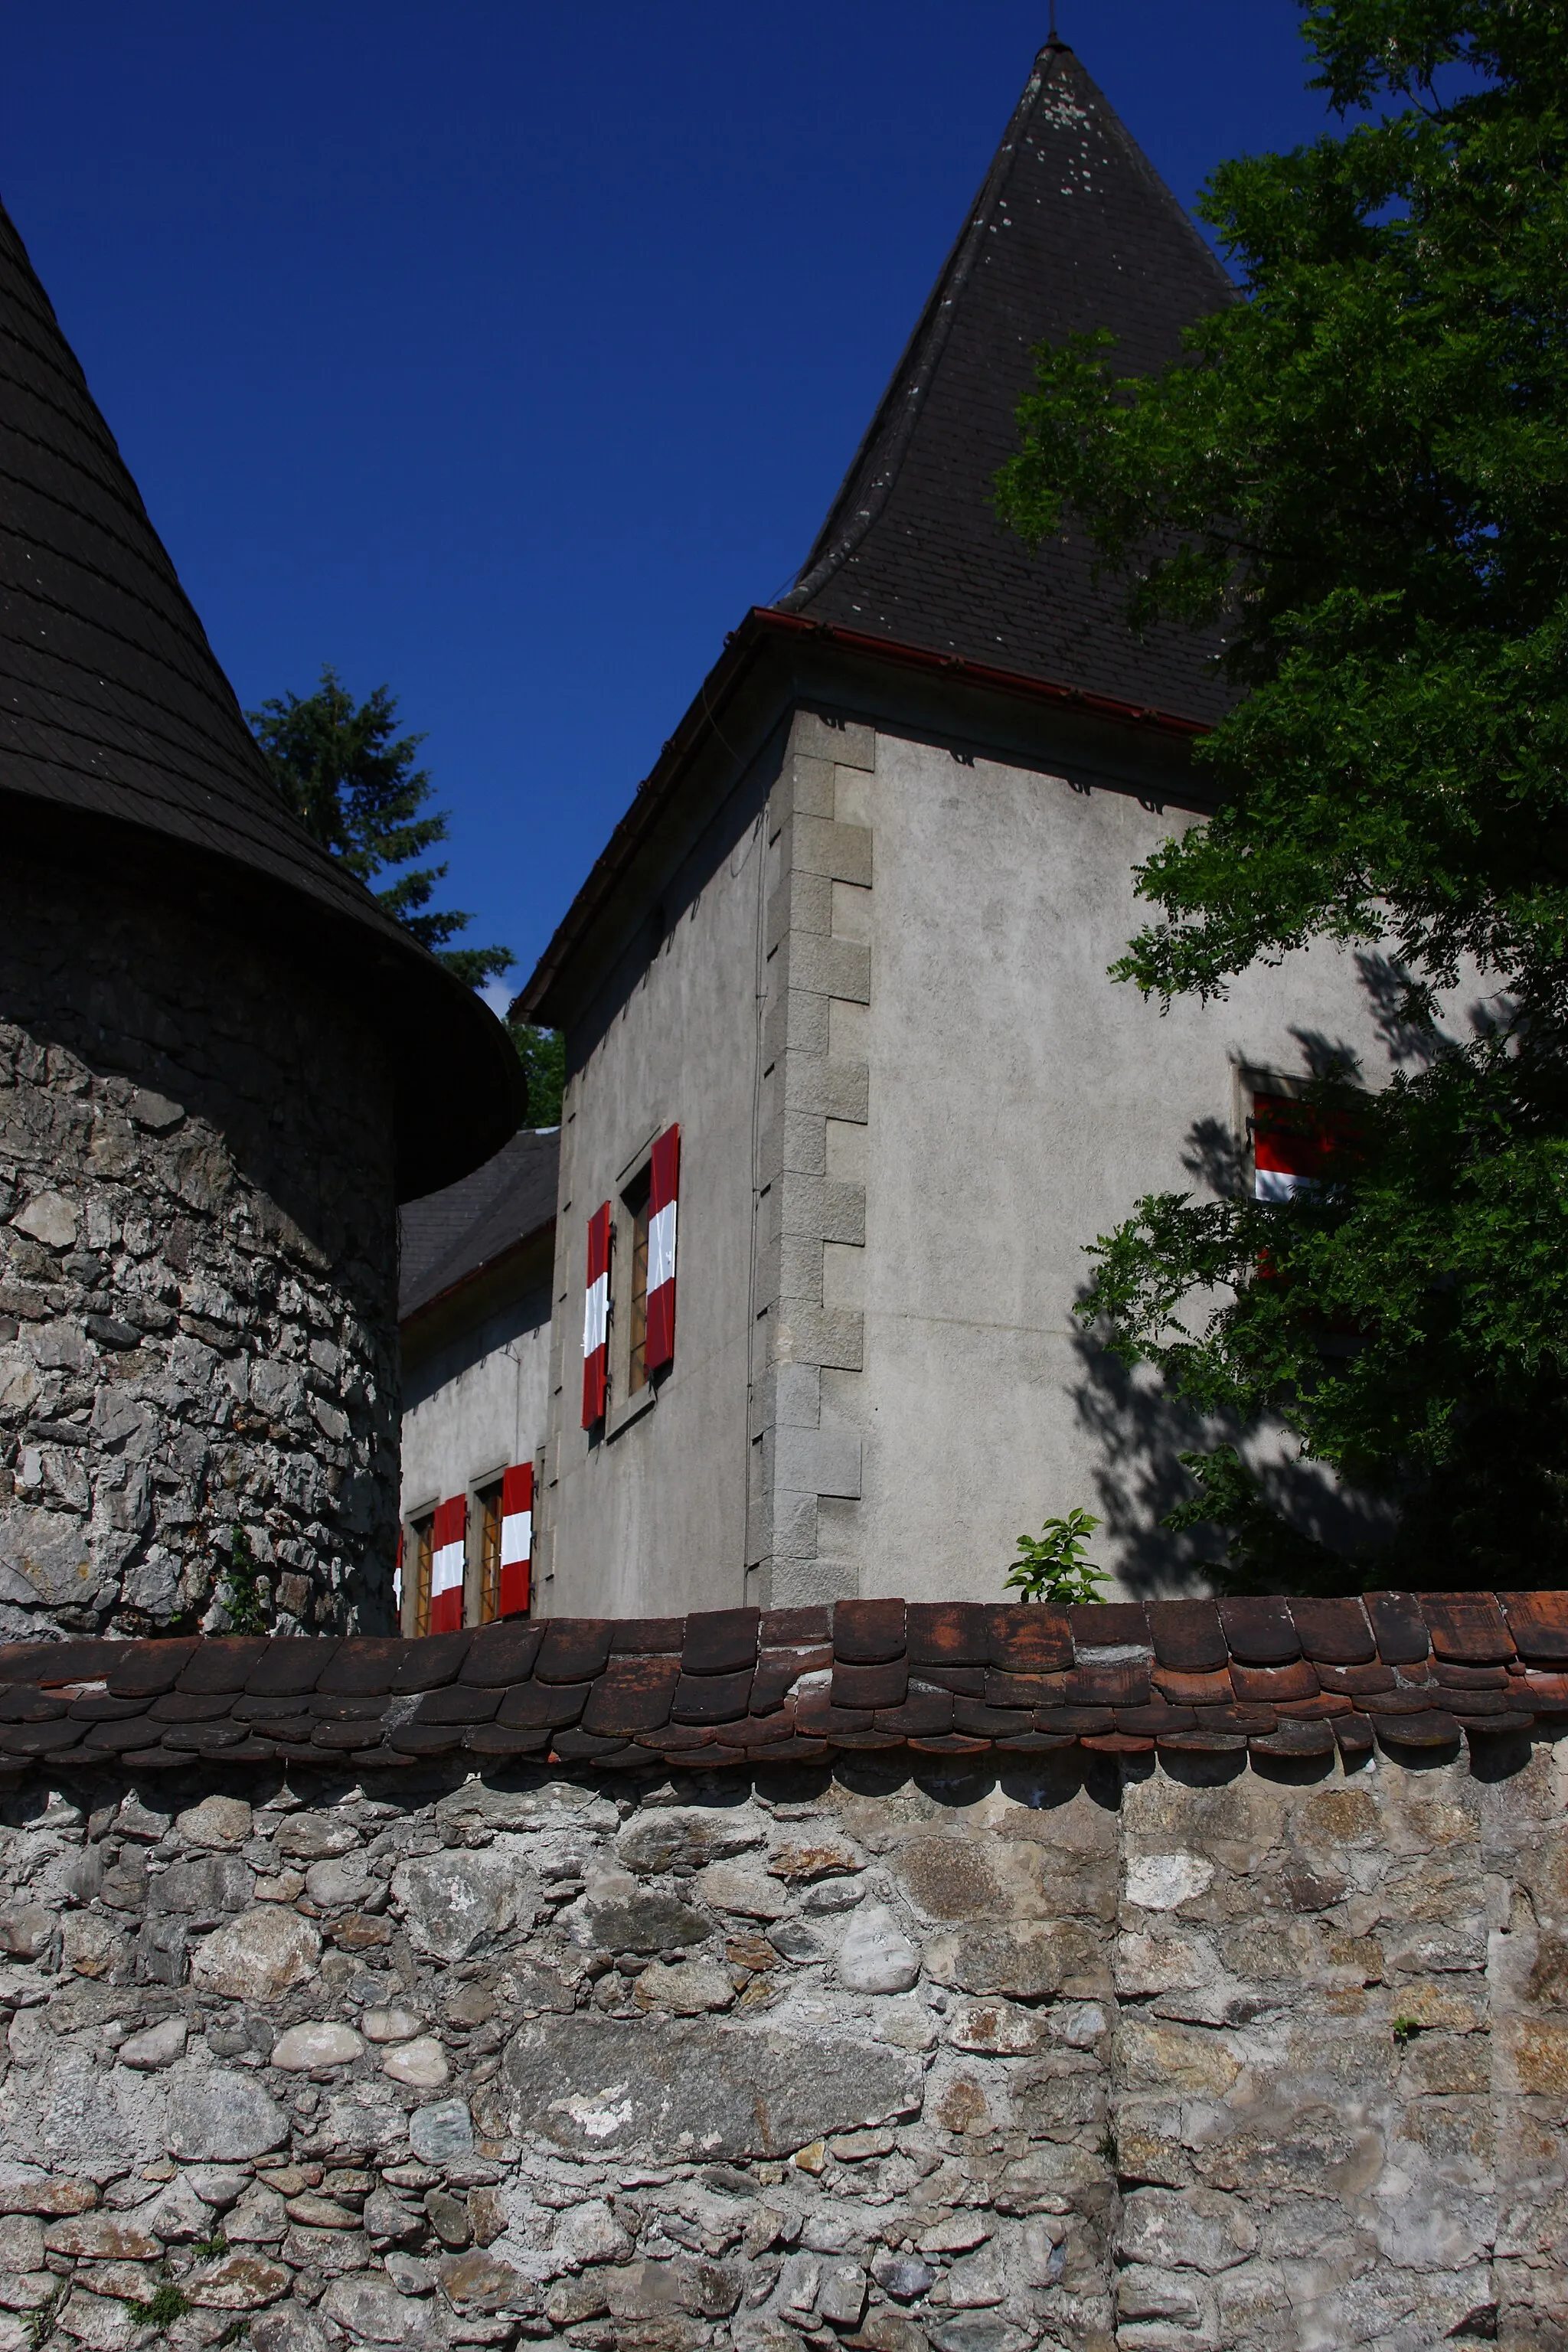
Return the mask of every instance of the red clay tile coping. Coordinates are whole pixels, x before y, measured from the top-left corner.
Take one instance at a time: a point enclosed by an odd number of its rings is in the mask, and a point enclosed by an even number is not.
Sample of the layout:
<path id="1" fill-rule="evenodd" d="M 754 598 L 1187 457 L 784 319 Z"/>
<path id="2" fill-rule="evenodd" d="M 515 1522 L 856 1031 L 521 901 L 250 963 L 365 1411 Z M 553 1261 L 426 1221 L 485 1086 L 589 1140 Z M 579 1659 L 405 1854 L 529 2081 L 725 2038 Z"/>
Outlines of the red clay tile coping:
<path id="1" fill-rule="evenodd" d="M 427 1639 L 269 1637 L 59 1641 L 0 1646 L 0 1769 L 9 1777 L 35 1763 L 147 1769 L 188 1765 L 195 1759 L 391 1770 L 452 1756 L 480 1765 L 520 1759 L 600 1768 L 757 1766 L 818 1759 L 831 1751 L 907 1750 L 931 1756 L 1019 1758 L 1074 1748 L 1110 1755 L 1247 1752 L 1261 1758 L 1357 1757 L 1379 1741 L 1394 1752 L 1568 1729 L 1568 1593 L 1509 1591 L 1121 1602 L 1084 1606 L 846 1601 L 830 1609 L 710 1611 L 680 1618 L 519 1620 Z"/>

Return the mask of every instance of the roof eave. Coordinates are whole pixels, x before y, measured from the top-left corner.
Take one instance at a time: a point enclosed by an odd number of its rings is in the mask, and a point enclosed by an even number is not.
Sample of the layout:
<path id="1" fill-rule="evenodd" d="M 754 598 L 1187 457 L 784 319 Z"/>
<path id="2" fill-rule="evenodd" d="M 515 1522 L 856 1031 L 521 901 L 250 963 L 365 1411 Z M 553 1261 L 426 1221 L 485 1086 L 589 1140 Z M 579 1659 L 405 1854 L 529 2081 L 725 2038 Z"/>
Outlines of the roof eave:
<path id="1" fill-rule="evenodd" d="M 900 642 L 770 606 L 754 606 L 726 640 L 723 651 L 595 863 L 530 978 L 512 1003 L 511 1016 L 531 1022 L 550 1020 L 552 991 L 613 891 L 660 821 L 693 763 L 719 730 L 726 709 L 763 655 L 792 641 L 819 644 L 897 667 L 940 675 L 969 687 L 1189 743 L 1210 732 L 1209 722 Z"/>

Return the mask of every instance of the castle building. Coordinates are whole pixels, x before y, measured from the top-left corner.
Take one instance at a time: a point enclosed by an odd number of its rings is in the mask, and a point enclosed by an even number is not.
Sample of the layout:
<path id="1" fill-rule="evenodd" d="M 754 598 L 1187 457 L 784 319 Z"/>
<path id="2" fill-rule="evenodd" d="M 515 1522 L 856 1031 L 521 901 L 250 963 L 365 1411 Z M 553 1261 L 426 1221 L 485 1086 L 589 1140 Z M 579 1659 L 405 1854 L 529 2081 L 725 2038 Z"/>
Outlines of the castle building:
<path id="1" fill-rule="evenodd" d="M 1328 1045 L 1357 1053 L 1369 1085 L 1388 1074 L 1373 987 L 1353 958 L 1319 949 L 1242 978 L 1225 1003 L 1157 1011 L 1105 975 L 1140 921 L 1133 864 L 1209 806 L 1191 747 L 1224 704 L 1209 646 L 1170 628 L 1138 638 L 1070 531 L 1033 556 L 993 515 L 992 478 L 1013 448 L 1036 343 L 1108 326 L 1130 371 L 1172 359 L 1185 324 L 1235 297 L 1226 275 L 1070 50 L 1045 48 L 794 591 L 744 616 L 576 896 L 518 1004 L 567 1037 L 547 1436 L 537 1465 L 537 1606 L 569 1616 L 819 1603 L 843 1595 L 996 1596 L 1018 1531 L 1078 1504 L 1107 1517 L 1102 1558 L 1131 1583 L 1159 1581 L 1175 1565 L 1156 1528 L 1184 1431 L 1150 1385 L 1119 1375 L 1073 1318 L 1089 1244 L 1149 1192 L 1250 1179 L 1256 1099 L 1290 1092 Z"/>
<path id="2" fill-rule="evenodd" d="M 416 945 L 287 813 L 9 218 L 0 215 L 0 1635 L 154 1633 L 205 1623 L 240 1532 L 239 1581 L 283 1629 L 385 1630 L 391 1623 L 397 1520 L 396 1202 L 453 1181 L 498 1150 L 522 1115 L 521 1076 L 503 1029 L 479 1000 Z"/>

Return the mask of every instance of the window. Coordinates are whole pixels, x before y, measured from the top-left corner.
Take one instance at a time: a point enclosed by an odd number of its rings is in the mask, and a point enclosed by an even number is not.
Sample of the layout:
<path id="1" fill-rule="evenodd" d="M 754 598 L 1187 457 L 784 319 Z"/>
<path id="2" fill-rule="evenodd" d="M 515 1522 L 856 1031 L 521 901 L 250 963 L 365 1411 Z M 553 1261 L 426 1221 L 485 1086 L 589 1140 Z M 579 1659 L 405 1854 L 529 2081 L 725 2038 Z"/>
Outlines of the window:
<path id="1" fill-rule="evenodd" d="M 634 1395 L 646 1387 L 647 1381 L 647 1288 L 651 1183 L 649 1168 L 645 1167 L 622 1196 L 630 1222 L 628 1320 L 627 1395 Z"/>
<path id="2" fill-rule="evenodd" d="M 1352 1154 L 1356 1130 L 1352 1113 L 1326 1108 L 1283 1091 L 1260 1087 L 1253 1092 L 1249 1127 L 1252 1148 L 1254 1197 L 1260 1201 L 1277 1202 L 1316 1192 L 1331 1181 Z"/>
<path id="3" fill-rule="evenodd" d="M 475 1498 L 479 1517 L 479 1623 L 489 1623 L 500 1615 L 501 1554 L 503 1480 L 498 1479 L 479 1490 Z"/>
<path id="4" fill-rule="evenodd" d="M 412 1633 L 416 1636 L 426 1635 L 430 1630 L 431 1588 L 433 1572 L 435 1514 L 433 1510 L 411 1521 L 410 1531 L 414 1554 Z"/>

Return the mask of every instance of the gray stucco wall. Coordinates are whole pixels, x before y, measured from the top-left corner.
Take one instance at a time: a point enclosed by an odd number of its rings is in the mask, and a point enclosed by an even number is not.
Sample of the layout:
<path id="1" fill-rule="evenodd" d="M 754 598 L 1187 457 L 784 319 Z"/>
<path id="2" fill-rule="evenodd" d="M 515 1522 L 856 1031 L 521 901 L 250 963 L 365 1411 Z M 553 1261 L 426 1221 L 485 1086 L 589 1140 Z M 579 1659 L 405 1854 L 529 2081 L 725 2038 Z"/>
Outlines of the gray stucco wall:
<path id="1" fill-rule="evenodd" d="M 563 1110 L 549 1442 L 538 1507 L 536 1606 L 550 1614 L 665 1613 L 742 1601 L 747 1498 L 747 1420 L 760 956 L 765 846 L 761 820 L 776 754 L 739 784 L 699 836 L 671 852 L 672 870 L 647 879 L 659 904 L 656 942 L 641 929 L 568 1036 L 571 1066 Z M 616 1202 L 657 1136 L 674 1121 L 681 1127 L 675 1363 L 657 1386 L 628 1401 L 624 1380 L 625 1316 L 612 1330 L 613 1397 L 605 1429 L 591 1437 L 581 1426 L 583 1316 L 587 1221 L 603 1201 Z"/>
<path id="2" fill-rule="evenodd" d="M 1017 1532 L 1079 1504 L 1107 1517 L 1098 1556 L 1133 1573 L 1172 1565 L 1156 1521 L 1184 1483 L 1173 1454 L 1198 1433 L 1088 1345 L 1070 1311 L 1089 1271 L 1083 1250 L 1149 1191 L 1205 1189 L 1204 1158 L 1243 1141 L 1242 1070 L 1304 1074 L 1322 1044 L 1355 1051 L 1369 1086 L 1384 1084 L 1394 1059 L 1361 961 L 1326 948 L 1243 976 L 1225 1003 L 1160 1010 L 1105 974 L 1146 913 L 1132 894 L 1132 867 L 1184 819 L 1142 802 L 1124 781 L 1064 759 L 1061 775 L 952 751 L 880 730 L 872 766 L 838 767 L 835 814 L 874 843 L 873 887 L 834 886 L 834 930 L 866 955 L 865 1002 L 831 1004 L 832 1052 L 868 1069 L 867 1119 L 826 1120 L 826 1176 L 864 1185 L 864 1239 L 824 1243 L 823 1308 L 863 1318 L 863 1365 L 821 1370 L 821 1418 L 860 1439 L 862 1498 L 823 1497 L 811 1593 L 996 1593 Z"/>

